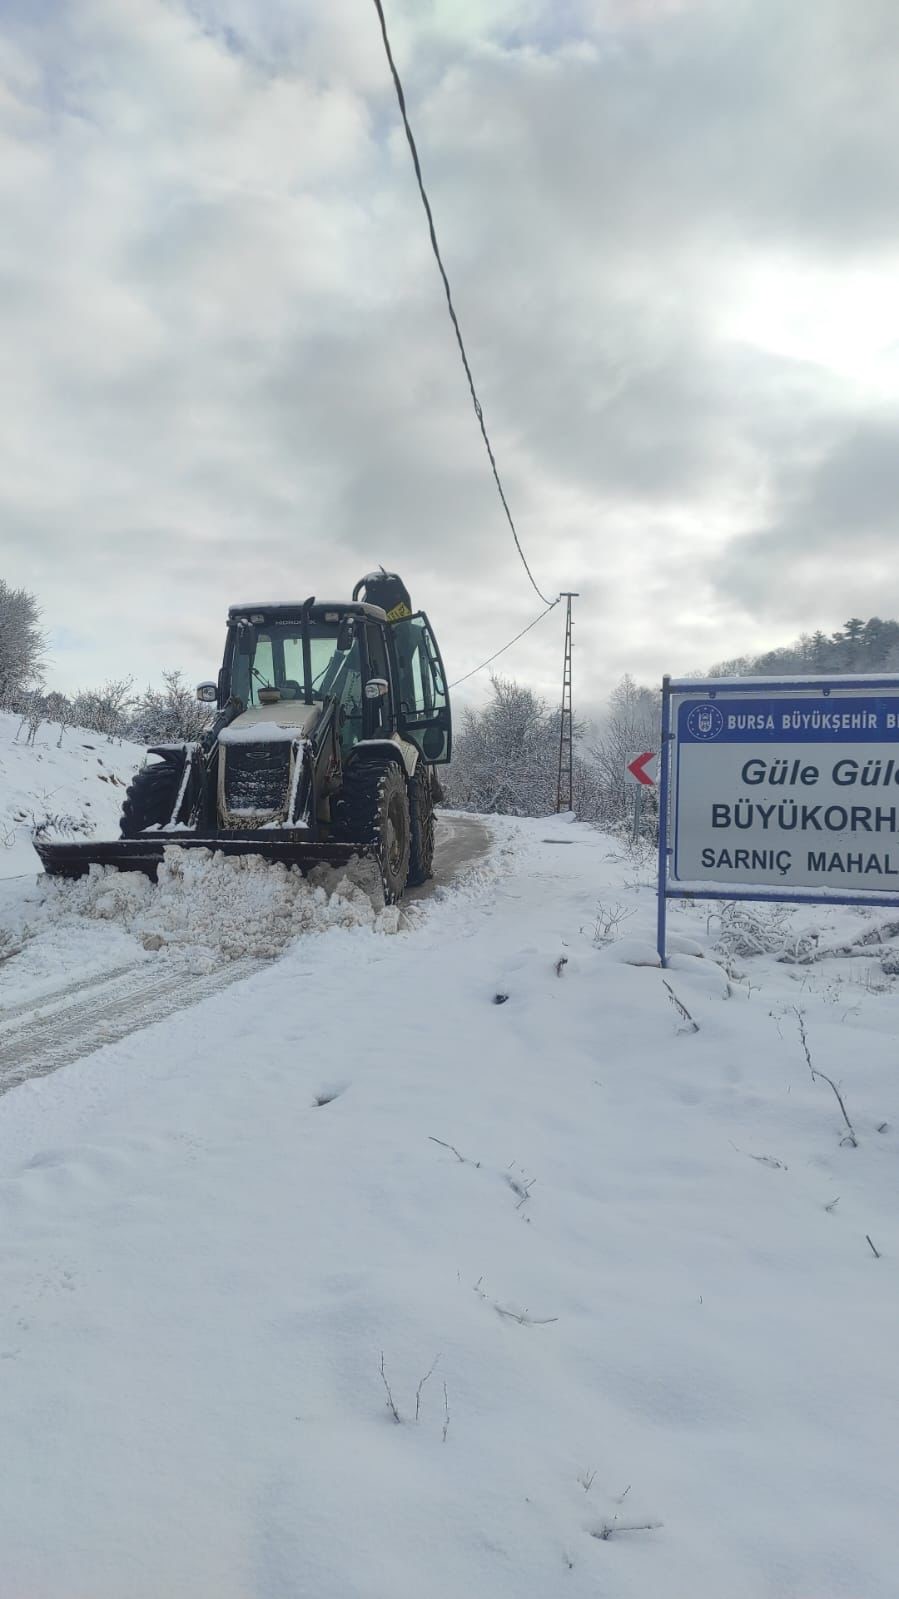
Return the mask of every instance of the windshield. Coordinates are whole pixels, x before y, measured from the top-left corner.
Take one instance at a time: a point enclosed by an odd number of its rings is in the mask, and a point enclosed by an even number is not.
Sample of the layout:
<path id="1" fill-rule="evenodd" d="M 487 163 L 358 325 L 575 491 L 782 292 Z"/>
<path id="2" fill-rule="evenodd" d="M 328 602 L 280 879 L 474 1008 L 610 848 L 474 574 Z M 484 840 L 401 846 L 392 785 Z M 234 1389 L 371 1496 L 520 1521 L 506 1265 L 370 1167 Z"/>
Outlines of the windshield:
<path id="1" fill-rule="evenodd" d="M 301 622 L 292 621 L 251 624 L 238 622 L 233 631 L 230 693 L 240 698 L 247 707 L 260 704 L 260 690 L 277 688 L 282 699 L 303 701 L 306 697 Z M 351 629 L 338 623 L 311 622 L 308 627 L 310 644 L 312 698 L 319 702 L 331 695 L 343 702 L 362 698 L 358 645 Z"/>

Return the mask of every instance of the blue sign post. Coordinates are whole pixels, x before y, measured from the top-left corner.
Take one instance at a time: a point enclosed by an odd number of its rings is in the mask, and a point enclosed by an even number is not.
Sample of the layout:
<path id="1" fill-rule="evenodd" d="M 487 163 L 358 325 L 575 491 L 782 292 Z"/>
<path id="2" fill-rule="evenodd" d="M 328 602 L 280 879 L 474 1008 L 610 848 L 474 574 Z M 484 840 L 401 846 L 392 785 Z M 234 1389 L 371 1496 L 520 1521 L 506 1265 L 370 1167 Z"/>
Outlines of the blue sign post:
<path id="1" fill-rule="evenodd" d="M 659 848 L 658 950 L 665 966 L 667 900 L 675 897 L 899 906 L 899 677 L 854 677 L 663 681 Z"/>

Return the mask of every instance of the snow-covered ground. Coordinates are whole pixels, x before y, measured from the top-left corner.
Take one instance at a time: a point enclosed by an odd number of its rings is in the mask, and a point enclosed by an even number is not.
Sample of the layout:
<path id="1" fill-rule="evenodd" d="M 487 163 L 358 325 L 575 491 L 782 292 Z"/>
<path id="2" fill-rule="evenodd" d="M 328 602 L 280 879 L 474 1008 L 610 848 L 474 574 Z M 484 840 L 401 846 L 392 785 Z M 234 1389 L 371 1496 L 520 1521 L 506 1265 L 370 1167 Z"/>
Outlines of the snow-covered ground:
<path id="1" fill-rule="evenodd" d="M 77 837 L 118 838 L 119 819 L 126 786 L 145 758 L 144 748 L 78 728 L 68 728 L 61 734 L 57 724 L 42 724 L 32 745 L 28 743 L 28 728 L 21 726 L 21 718 L 0 711 L 0 879 L 34 873 L 39 867 L 30 838 L 34 827 L 49 819 L 75 825 Z M 58 825 L 49 829 L 51 835 L 61 832 Z"/>
<path id="2" fill-rule="evenodd" d="M 6 1464 L 0 1507 L 0 1594 L 152 1599 L 165 1592 L 231 1599 L 551 1599 L 891 1599 L 896 1594 L 893 1459 L 899 1421 L 896 990 L 878 950 L 787 965 L 766 954 L 722 959 L 707 906 L 672 909 L 673 968 L 665 975 L 650 963 L 655 907 L 649 872 L 585 826 L 495 820 L 493 854 L 385 937 L 374 921 L 298 936 L 241 982 L 0 1098 L 0 1427 Z M 18 884 L 5 911 L 35 925 L 24 951 L 0 967 L 0 1005 L 27 1005 L 39 952 L 65 929 L 81 963 L 114 940 L 160 972 L 180 953 L 145 937 L 152 905 L 107 907 Z M 820 934 L 799 949 L 818 956 L 890 919 L 833 908 L 796 913 L 790 927 Z M 832 1087 L 809 1073 L 802 1034 L 813 1065 L 840 1086 L 857 1141 L 853 1147 Z M 209 943 L 212 973 L 228 954 Z"/>

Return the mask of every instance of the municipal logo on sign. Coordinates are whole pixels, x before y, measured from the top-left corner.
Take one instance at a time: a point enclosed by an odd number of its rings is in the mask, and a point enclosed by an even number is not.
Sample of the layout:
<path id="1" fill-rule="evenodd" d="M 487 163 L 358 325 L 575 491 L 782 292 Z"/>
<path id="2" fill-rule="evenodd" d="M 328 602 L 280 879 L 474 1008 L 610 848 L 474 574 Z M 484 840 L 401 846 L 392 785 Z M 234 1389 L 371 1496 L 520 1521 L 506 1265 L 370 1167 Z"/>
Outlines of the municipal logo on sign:
<path id="1" fill-rule="evenodd" d="M 704 742 L 716 739 L 724 729 L 724 718 L 721 712 L 715 705 L 704 704 L 695 707 L 689 712 L 686 723 L 688 732 L 691 738 Z"/>

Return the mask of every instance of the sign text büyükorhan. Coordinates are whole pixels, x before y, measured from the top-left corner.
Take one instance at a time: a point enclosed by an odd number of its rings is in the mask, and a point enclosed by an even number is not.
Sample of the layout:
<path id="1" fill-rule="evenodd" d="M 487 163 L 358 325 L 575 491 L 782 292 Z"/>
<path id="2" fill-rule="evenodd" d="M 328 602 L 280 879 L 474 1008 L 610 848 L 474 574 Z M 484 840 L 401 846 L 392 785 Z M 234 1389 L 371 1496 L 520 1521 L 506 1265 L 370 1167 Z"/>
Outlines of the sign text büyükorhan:
<path id="1" fill-rule="evenodd" d="M 787 895 L 794 890 L 899 892 L 899 681 L 895 687 L 868 694 L 849 686 L 831 691 L 803 691 L 800 684 L 730 697 L 723 684 L 713 697 L 677 696 L 675 722 L 672 880 L 685 883 L 775 888 Z"/>

